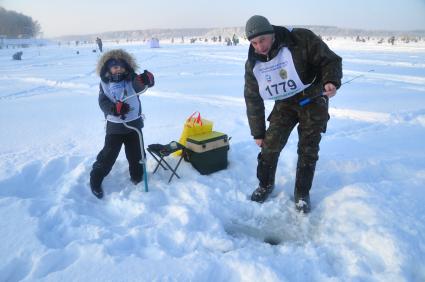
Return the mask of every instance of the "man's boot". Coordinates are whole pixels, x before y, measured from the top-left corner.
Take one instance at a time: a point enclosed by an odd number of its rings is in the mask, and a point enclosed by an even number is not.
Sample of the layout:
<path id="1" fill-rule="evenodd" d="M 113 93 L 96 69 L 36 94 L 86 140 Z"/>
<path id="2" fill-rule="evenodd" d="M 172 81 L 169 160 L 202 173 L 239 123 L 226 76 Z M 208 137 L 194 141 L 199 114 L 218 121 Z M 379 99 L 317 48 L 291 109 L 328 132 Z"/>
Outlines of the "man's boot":
<path id="1" fill-rule="evenodd" d="M 311 188 L 315 170 L 315 164 L 302 164 L 298 163 L 297 167 L 295 185 L 294 194 L 294 198 L 296 209 L 300 212 L 309 213 L 311 209 L 311 206 L 309 192 Z"/>
<path id="2" fill-rule="evenodd" d="M 276 169 L 276 165 L 271 165 L 264 161 L 261 157 L 261 152 L 258 156 L 257 177 L 259 180 L 259 185 L 257 189 L 252 193 L 251 200 L 256 202 L 263 203 L 271 193 L 273 191 L 275 178 Z"/>

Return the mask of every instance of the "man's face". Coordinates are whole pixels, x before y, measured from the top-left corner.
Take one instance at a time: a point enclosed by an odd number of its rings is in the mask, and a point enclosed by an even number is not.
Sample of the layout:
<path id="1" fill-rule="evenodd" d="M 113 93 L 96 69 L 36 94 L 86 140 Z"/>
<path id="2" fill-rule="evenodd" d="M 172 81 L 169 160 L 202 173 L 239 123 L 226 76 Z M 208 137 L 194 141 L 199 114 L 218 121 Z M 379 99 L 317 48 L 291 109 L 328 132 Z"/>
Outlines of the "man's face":
<path id="1" fill-rule="evenodd" d="M 252 45 L 255 50 L 256 53 L 263 55 L 267 55 L 274 41 L 274 34 L 266 34 L 264 35 L 258 36 L 250 40 L 251 45 Z"/>
<path id="2" fill-rule="evenodd" d="M 111 74 L 118 74 L 123 73 L 125 72 L 125 68 L 124 68 L 120 66 L 112 66 L 110 69 Z"/>

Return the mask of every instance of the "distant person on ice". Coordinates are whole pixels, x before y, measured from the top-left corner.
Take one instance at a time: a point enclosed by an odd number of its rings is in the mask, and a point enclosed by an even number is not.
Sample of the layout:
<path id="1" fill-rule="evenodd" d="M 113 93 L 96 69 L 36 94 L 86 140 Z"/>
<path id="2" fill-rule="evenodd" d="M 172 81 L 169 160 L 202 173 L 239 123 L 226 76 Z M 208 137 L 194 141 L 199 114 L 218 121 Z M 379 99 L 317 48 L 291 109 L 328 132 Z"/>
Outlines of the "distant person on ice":
<path id="1" fill-rule="evenodd" d="M 251 200 L 261 203 L 265 201 L 274 188 L 275 176 L 279 156 L 287 141 L 292 130 L 298 124 L 298 157 L 294 193 L 294 198 L 296 209 L 305 213 L 309 213 L 311 206 L 309 193 L 311 188 L 318 156 L 321 133 L 325 132 L 329 118 L 328 105 L 329 98 L 334 96 L 341 84 L 342 72 L 342 59 L 329 49 L 327 45 L 317 36 L 309 30 L 300 28 L 289 29 L 279 26 L 272 26 L 266 18 L 262 16 L 254 15 L 246 22 L 246 35 L 251 44 L 249 48 L 248 57 L 245 67 L 245 81 L 244 94 L 247 110 L 247 115 L 251 133 L 257 145 L 262 148 L 258 157 L 257 176 L 259 180 L 259 187 L 252 193 Z M 275 100 L 274 108 L 268 118 L 269 126 L 266 131 L 264 100 Z M 312 99 L 309 104 L 302 106 L 298 103 L 307 98 Z"/>
<path id="2" fill-rule="evenodd" d="M 96 43 L 98 46 L 100 52 L 103 52 L 103 45 L 102 41 L 98 36 L 96 39 Z"/>
<path id="3" fill-rule="evenodd" d="M 124 126 L 123 122 L 125 122 L 130 126 L 142 129 L 143 127 L 142 110 L 139 97 L 135 96 L 130 98 L 124 102 L 120 102 L 125 98 L 154 85 L 154 76 L 150 72 L 146 70 L 141 74 L 136 74 L 137 66 L 134 58 L 124 50 L 117 49 L 106 52 L 99 60 L 97 67 L 97 72 L 100 76 L 99 106 L 104 113 L 107 121 L 104 147 L 99 153 L 90 173 L 90 184 L 91 190 L 98 199 L 103 197 L 102 181 L 109 173 L 119 154 L 123 143 L 125 147 L 125 152 L 129 165 L 129 171 L 131 180 L 135 185 L 143 180 L 143 171 L 140 163 L 141 157 L 141 151 L 137 132 Z"/>
<path id="4" fill-rule="evenodd" d="M 14 61 L 15 60 L 21 60 L 21 58 L 23 54 L 23 52 L 21 51 L 14 53 L 12 57 Z"/>

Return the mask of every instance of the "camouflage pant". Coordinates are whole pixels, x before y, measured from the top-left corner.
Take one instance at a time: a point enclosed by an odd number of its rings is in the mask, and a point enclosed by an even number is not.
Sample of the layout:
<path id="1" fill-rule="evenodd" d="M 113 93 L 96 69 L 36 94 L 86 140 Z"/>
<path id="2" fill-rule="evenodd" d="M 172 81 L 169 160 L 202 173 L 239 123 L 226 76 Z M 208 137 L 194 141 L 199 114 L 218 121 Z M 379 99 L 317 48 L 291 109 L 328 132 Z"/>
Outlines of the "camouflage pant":
<path id="1" fill-rule="evenodd" d="M 321 138 L 321 133 L 325 133 L 327 123 L 329 119 L 328 108 L 328 97 L 321 97 L 315 99 L 309 104 L 302 107 L 298 105 L 298 99 L 289 99 L 276 102 L 271 114 L 268 119 L 270 124 L 266 132 L 261 154 L 262 160 L 272 166 L 276 166 L 281 151 L 284 147 L 294 127 L 298 124 L 298 134 L 299 138 L 298 147 L 298 167 L 303 166 L 314 166 L 318 159 L 319 145 Z"/>

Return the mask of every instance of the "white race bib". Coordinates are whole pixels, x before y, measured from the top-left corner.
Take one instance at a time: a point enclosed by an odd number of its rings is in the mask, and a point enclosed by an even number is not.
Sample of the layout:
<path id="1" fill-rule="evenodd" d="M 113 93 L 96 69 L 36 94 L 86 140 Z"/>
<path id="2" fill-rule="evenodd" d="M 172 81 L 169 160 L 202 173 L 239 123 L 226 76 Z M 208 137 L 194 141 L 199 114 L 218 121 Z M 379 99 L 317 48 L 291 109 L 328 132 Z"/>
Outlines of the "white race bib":
<path id="1" fill-rule="evenodd" d="M 263 99 L 276 100 L 282 100 L 291 97 L 309 87 L 311 84 L 304 85 L 301 80 L 295 68 L 291 53 L 287 47 L 283 47 L 275 58 L 267 62 L 263 62 L 257 61 L 253 69 L 254 76 L 256 77 L 259 87 L 260 94 Z"/>

